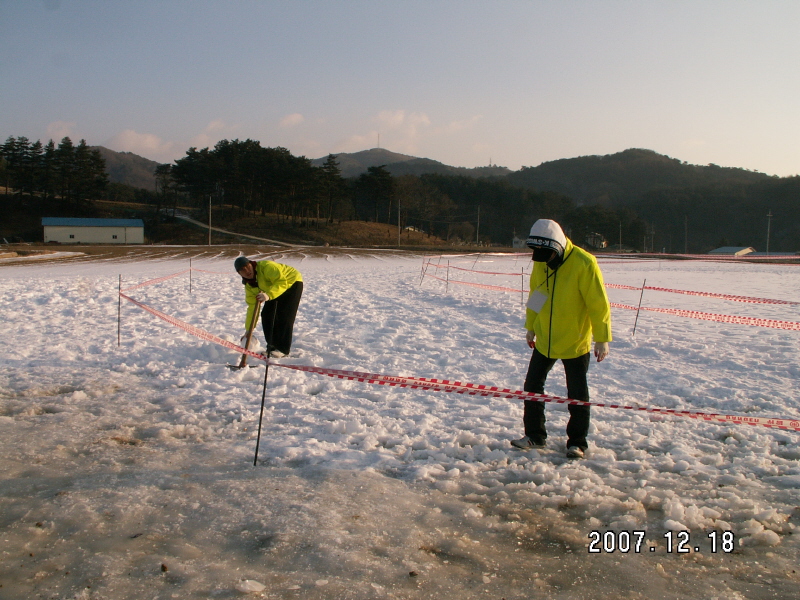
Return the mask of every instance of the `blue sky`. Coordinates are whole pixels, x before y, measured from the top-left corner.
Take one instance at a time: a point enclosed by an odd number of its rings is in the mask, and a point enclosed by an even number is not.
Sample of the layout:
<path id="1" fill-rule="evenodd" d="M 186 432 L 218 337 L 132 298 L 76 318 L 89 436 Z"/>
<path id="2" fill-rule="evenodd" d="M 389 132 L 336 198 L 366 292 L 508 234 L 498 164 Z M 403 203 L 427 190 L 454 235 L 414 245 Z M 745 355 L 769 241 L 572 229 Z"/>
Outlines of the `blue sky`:
<path id="1" fill-rule="evenodd" d="M 380 147 L 457 166 L 503 165 L 513 169 L 576 156 L 615 153 L 631 147 L 646 148 L 692 163 L 739 167 L 782 176 L 800 174 L 800 1 L 622 1 L 371 1 L 135 0 L 0 0 L 0 135 L 59 141 L 64 135 L 164 162 L 182 157 L 188 148 L 212 146 L 221 139 L 257 139 L 265 146 L 283 146 L 309 158 Z"/>

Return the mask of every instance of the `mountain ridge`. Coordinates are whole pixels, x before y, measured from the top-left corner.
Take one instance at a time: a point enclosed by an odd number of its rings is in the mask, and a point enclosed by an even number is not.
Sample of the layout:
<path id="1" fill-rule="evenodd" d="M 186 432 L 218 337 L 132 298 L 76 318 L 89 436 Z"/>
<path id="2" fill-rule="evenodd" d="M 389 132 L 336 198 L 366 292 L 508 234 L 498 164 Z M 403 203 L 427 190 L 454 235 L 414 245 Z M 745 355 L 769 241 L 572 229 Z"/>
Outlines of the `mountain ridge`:
<path id="1" fill-rule="evenodd" d="M 740 168 L 694 165 L 650 150 L 633 148 L 606 155 L 590 155 L 546 161 L 535 167 L 523 167 L 517 171 L 495 165 L 471 168 L 450 166 L 435 160 L 407 155 L 380 148 L 374 148 L 353 153 L 335 154 L 343 178 L 357 177 L 372 167 L 383 166 L 394 176 L 427 174 L 476 178 L 503 178 L 512 186 L 531 190 L 555 192 L 571 197 L 580 204 L 599 204 L 607 206 L 629 205 L 650 191 L 667 188 L 692 188 L 735 183 L 743 185 L 777 179 L 777 177 Z M 94 146 L 105 160 L 109 181 L 151 190 L 155 189 L 155 170 L 159 163 L 130 152 L 117 152 L 101 146 Z M 311 159 L 311 164 L 318 167 L 324 164 L 327 157 Z"/>
<path id="2" fill-rule="evenodd" d="M 393 152 L 379 147 L 354 153 L 343 153 L 335 154 L 343 178 L 356 177 L 366 172 L 369 167 L 385 166 L 386 170 L 395 176 L 406 175 L 438 174 L 447 175 L 462 175 L 470 177 L 501 177 L 507 175 L 513 171 L 505 167 L 493 166 L 471 168 L 450 166 L 432 159 L 411 156 Z M 312 165 L 322 167 L 328 156 L 311 160 Z"/>

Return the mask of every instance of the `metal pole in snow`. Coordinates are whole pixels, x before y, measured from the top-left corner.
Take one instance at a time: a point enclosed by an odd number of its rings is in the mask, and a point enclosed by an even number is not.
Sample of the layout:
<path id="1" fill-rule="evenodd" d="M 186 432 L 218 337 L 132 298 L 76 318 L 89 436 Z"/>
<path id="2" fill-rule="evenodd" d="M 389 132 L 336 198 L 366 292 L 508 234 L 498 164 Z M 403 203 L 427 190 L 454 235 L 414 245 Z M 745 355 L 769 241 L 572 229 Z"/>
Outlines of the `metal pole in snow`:
<path id="1" fill-rule="evenodd" d="M 269 339 L 266 340 L 267 344 L 266 347 L 265 374 L 263 386 L 260 412 L 258 430 L 253 466 L 257 466 L 258 453 L 259 449 L 265 400 L 268 373 L 269 371 L 269 361 L 271 350 L 273 349 L 272 342 L 274 335 L 274 327 L 277 308 L 273 313 Z M 255 319 L 253 322 L 253 328 L 255 325 Z M 261 307 L 257 306 L 256 311 Z"/>
<path id="2" fill-rule="evenodd" d="M 121 344 L 121 274 L 119 275 L 118 292 L 118 348 Z"/>
<path id="3" fill-rule="evenodd" d="M 446 282 L 446 293 L 449 293 L 449 274 L 450 262 L 448 259 L 447 263 Z"/>
<path id="4" fill-rule="evenodd" d="M 641 305 L 644 289 L 645 289 L 646 279 L 644 279 L 641 291 L 639 303 L 637 310 L 633 329 L 632 336 L 632 337 L 635 336 L 635 332 Z"/>
<path id="5" fill-rule="evenodd" d="M 427 272 L 427 268 L 429 267 L 430 263 L 430 259 L 429 257 L 427 261 L 424 265 L 424 268 L 423 268 L 421 280 L 419 285 L 421 285 Z"/>
<path id="6" fill-rule="evenodd" d="M 267 353 L 267 358 L 265 370 L 265 374 L 263 386 L 259 421 L 257 439 L 257 443 L 256 445 L 253 466 L 257 466 L 258 453 L 259 449 L 263 415 L 264 410 L 266 390 L 269 365 L 269 350 Z"/>
<path id="7" fill-rule="evenodd" d="M 192 289 L 192 260 L 190 256 L 189 263 L 189 293 L 191 299 Z"/>

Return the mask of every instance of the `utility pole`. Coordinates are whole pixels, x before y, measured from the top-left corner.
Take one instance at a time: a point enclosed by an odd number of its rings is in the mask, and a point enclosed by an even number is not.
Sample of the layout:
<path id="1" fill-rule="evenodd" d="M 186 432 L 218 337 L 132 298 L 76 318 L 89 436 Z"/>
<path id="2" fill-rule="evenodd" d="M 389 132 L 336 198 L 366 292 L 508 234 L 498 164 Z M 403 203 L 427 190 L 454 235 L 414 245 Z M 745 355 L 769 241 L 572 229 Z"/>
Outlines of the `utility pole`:
<path id="1" fill-rule="evenodd" d="M 685 215 L 685 243 L 684 254 L 688 254 L 688 215 Z"/>
<path id="2" fill-rule="evenodd" d="M 476 238 L 476 245 L 479 245 L 479 238 L 480 218 L 480 205 L 478 205 L 477 213 L 477 217 Z"/>
<path id="3" fill-rule="evenodd" d="M 400 247 L 401 243 L 401 219 L 400 198 L 398 193 L 397 201 L 397 205 L 398 233 L 398 248 Z"/>
<path id="4" fill-rule="evenodd" d="M 771 219 L 773 215 L 771 214 L 771 210 L 770 210 L 767 216 L 768 217 L 767 236 L 766 249 L 766 253 L 769 254 L 770 231 Z"/>

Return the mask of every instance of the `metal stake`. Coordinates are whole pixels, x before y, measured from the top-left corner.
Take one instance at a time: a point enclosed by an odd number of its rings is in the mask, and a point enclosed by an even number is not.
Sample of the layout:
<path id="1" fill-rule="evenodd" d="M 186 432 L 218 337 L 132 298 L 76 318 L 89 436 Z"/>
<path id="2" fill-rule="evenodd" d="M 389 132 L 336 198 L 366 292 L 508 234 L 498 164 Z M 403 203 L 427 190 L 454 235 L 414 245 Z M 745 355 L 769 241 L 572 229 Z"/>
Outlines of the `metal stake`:
<path id="1" fill-rule="evenodd" d="M 118 348 L 121 344 L 121 274 L 119 275 L 118 292 Z"/>
<path id="2" fill-rule="evenodd" d="M 642 301 L 643 293 L 645 288 L 646 280 L 647 279 L 644 279 L 640 296 L 639 305 L 638 304 L 632 335 L 632 337 L 635 336 L 635 332 Z"/>

